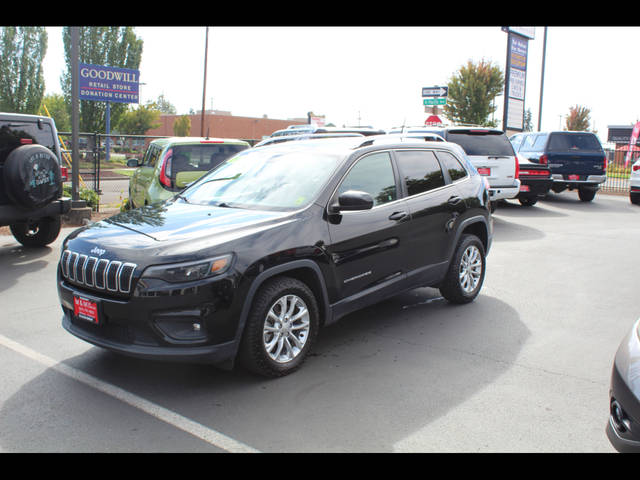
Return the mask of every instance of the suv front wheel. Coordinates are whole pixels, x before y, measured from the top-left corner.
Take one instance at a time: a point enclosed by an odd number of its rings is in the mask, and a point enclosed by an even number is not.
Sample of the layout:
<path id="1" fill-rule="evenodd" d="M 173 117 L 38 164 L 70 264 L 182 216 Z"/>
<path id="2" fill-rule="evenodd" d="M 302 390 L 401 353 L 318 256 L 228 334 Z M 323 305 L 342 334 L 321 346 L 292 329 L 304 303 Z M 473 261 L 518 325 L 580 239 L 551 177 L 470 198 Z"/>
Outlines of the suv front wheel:
<path id="1" fill-rule="evenodd" d="M 474 300 L 479 293 L 485 276 L 485 252 L 484 247 L 479 238 L 474 235 L 468 234 L 463 234 L 460 240 L 451 262 L 446 276 L 439 289 L 443 297 L 452 303 L 461 304 L 468 303 Z"/>
<path id="2" fill-rule="evenodd" d="M 266 282 L 257 293 L 250 312 L 240 348 L 240 361 L 249 371 L 269 377 L 278 377 L 291 373 L 300 367 L 311 348 L 319 329 L 319 311 L 314 294 L 304 283 L 290 277 L 278 277 Z"/>

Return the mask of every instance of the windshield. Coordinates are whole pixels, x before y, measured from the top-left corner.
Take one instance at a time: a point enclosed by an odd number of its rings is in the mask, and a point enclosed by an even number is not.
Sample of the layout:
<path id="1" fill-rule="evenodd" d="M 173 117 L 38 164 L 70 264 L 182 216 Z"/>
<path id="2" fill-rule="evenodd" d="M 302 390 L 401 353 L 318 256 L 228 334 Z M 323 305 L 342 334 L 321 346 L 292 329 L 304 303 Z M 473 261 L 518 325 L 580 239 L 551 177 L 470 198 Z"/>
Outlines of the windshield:
<path id="1" fill-rule="evenodd" d="M 196 204 L 267 210 L 295 210 L 310 204 L 318 194 L 338 165 L 343 156 L 335 153 L 329 153 L 310 148 L 282 149 L 265 148 L 246 150 L 229 159 L 180 194 L 185 201 Z"/>
<path id="2" fill-rule="evenodd" d="M 602 150 L 601 144 L 595 135 L 590 133 L 552 133 L 550 136 L 548 151 L 559 152 L 590 151 L 601 152 Z"/>
<path id="3" fill-rule="evenodd" d="M 463 130 L 459 131 L 448 131 L 447 140 L 455 143 L 461 146 L 465 151 L 467 155 L 474 156 L 514 156 L 515 154 L 512 146 L 504 133 L 484 130 L 475 131 L 473 130 Z"/>

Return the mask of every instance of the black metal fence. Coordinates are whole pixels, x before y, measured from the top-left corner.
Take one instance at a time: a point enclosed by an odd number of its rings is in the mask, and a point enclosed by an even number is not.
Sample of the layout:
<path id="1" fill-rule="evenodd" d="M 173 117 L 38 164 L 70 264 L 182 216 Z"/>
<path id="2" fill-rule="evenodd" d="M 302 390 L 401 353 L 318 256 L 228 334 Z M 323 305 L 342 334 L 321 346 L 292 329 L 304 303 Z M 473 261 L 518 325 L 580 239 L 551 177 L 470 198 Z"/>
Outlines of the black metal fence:
<path id="1" fill-rule="evenodd" d="M 95 211 L 119 209 L 128 198 L 129 179 L 134 169 L 127 167 L 127 160 L 134 158 L 141 159 L 150 141 L 157 138 L 164 138 L 157 136 L 123 135 L 112 135 L 108 137 L 104 134 L 90 133 L 78 133 L 79 167 L 79 194 Z M 71 133 L 65 132 L 59 132 L 63 154 L 63 161 L 68 170 L 68 181 L 64 186 L 71 192 L 71 154 L 72 148 Z M 109 153 L 107 157 L 106 139 L 110 138 Z"/>
<path id="2" fill-rule="evenodd" d="M 606 181 L 601 187 L 602 193 L 625 194 L 629 194 L 631 168 L 634 161 L 638 160 L 638 153 L 634 153 L 630 161 L 625 163 L 626 155 L 626 151 L 622 150 L 604 149 L 607 156 L 607 177 Z"/>

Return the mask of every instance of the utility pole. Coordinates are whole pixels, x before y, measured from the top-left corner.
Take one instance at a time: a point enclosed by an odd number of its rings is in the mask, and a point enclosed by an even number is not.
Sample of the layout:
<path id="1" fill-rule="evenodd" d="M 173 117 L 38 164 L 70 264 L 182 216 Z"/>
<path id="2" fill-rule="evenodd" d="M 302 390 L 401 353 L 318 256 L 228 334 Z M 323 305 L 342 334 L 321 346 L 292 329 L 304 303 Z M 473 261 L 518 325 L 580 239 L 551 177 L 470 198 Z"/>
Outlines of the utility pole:
<path id="1" fill-rule="evenodd" d="M 79 62 L 78 58 L 79 46 L 79 42 L 78 27 L 70 27 L 71 33 L 71 72 L 72 94 L 72 201 L 79 201 L 78 187 L 79 179 L 79 161 L 78 143 L 79 121 L 78 79 L 78 66 Z"/>
<path id="2" fill-rule="evenodd" d="M 545 69 L 546 54 L 547 32 L 547 28 L 545 25 L 544 30 L 543 50 L 542 59 L 541 79 L 540 94 L 539 104 L 538 125 L 538 131 L 541 131 L 542 106 L 543 96 L 544 81 Z"/>
<path id="3" fill-rule="evenodd" d="M 206 91 L 207 67 L 208 45 L 208 27 L 206 27 L 205 42 L 204 67 L 203 93 L 202 105 L 201 124 L 201 136 L 204 137 L 204 125 L 205 113 Z"/>

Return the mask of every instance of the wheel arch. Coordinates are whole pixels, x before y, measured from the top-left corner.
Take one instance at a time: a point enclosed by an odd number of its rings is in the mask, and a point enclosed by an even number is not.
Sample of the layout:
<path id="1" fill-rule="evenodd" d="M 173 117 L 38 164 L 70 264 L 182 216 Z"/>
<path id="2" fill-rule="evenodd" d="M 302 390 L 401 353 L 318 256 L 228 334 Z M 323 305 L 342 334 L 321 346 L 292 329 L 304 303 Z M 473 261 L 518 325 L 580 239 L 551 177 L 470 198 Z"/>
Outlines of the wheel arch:
<path id="1" fill-rule="evenodd" d="M 238 348 L 254 298 L 258 290 L 266 281 L 279 276 L 286 276 L 297 279 L 309 287 L 315 296 L 320 312 L 320 326 L 325 325 L 328 321 L 331 311 L 325 282 L 320 269 L 318 265 L 311 260 L 305 259 L 296 260 L 272 267 L 260 273 L 253 281 L 250 286 L 244 303 L 242 307 L 236 333 L 236 348 Z"/>

